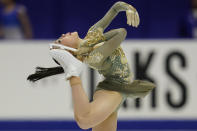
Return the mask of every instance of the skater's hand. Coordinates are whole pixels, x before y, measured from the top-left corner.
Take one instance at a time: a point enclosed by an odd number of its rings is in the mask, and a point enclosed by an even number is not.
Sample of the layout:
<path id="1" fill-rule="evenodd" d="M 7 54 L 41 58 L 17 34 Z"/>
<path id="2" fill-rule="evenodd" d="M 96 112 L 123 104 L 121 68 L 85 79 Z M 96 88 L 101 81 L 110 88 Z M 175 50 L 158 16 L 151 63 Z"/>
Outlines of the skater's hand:
<path id="1" fill-rule="evenodd" d="M 140 22 L 140 20 L 139 15 L 137 11 L 133 6 L 129 5 L 129 7 L 126 11 L 127 20 L 127 24 L 129 25 L 137 28 Z"/>
<path id="2" fill-rule="evenodd" d="M 73 76 L 80 76 L 81 73 L 84 67 L 84 65 L 81 61 L 76 58 L 69 52 L 65 50 L 57 49 L 51 49 L 49 52 L 52 58 L 56 60 L 61 66 L 64 70 L 65 75 L 66 79 L 68 79 Z"/>

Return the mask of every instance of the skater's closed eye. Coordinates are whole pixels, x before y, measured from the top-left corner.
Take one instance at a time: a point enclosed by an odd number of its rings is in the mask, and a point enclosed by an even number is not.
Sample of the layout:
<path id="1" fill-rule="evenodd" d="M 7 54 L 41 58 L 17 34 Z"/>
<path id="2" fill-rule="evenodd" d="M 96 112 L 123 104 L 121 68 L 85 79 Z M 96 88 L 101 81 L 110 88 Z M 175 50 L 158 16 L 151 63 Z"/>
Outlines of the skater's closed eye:
<path id="1" fill-rule="evenodd" d="M 78 48 L 80 43 L 81 43 L 82 39 L 78 36 L 78 32 L 71 32 L 73 33 L 69 32 L 61 36 L 59 40 L 61 41 L 59 42 L 55 42 L 69 47 L 71 47 L 77 49 Z"/>

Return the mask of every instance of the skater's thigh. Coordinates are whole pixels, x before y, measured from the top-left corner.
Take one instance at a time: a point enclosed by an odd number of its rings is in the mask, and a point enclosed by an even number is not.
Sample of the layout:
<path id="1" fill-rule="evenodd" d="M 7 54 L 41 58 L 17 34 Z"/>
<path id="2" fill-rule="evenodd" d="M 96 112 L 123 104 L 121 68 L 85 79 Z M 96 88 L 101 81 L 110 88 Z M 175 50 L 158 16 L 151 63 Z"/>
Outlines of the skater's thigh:
<path id="1" fill-rule="evenodd" d="M 96 125 L 97 125 L 102 122 L 109 117 L 112 113 L 116 111 L 117 107 L 118 107 L 122 100 L 122 95 L 118 92 L 114 91 L 100 90 L 99 90 L 94 93 L 93 100 L 91 103 L 91 109 L 90 113 L 86 117 L 87 121 L 92 122 Z"/>

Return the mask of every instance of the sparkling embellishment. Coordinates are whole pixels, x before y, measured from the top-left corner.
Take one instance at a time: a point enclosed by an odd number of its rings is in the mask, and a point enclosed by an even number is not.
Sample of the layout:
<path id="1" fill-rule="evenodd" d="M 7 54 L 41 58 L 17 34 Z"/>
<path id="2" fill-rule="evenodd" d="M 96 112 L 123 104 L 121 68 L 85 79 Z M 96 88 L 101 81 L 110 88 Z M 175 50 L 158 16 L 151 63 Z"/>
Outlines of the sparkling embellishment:
<path id="1" fill-rule="evenodd" d="M 93 28 L 90 28 L 85 38 L 84 38 L 87 42 L 86 41 L 85 46 L 94 46 L 96 44 L 105 40 L 102 29 L 100 28 L 97 29 L 92 31 L 91 29 Z"/>
<path id="2" fill-rule="evenodd" d="M 105 76 L 103 77 L 110 77 L 110 78 L 120 82 L 123 83 L 130 83 L 132 75 L 129 68 L 126 56 L 121 47 L 119 47 L 111 54 L 110 58 L 105 60 L 105 63 L 107 63 L 111 64 L 110 68 L 105 69 L 104 67 L 100 66 L 100 64 L 102 61 L 104 57 L 100 52 L 96 51 L 86 52 L 89 54 L 85 56 L 81 56 L 84 58 L 84 62 L 88 64 L 91 68 L 96 69 L 102 74 Z M 104 37 L 103 32 L 102 30 L 98 28 L 94 30 L 93 28 L 90 28 L 85 38 L 84 37 L 85 42 L 81 45 L 81 48 L 85 47 L 86 48 L 94 48 L 94 46 L 101 42 L 105 41 Z"/>
<path id="3" fill-rule="evenodd" d="M 99 52 L 94 52 L 93 50 L 93 52 L 89 54 L 89 55 L 86 59 L 86 63 L 93 64 L 100 63 L 104 56 Z"/>
<path id="4" fill-rule="evenodd" d="M 109 62 L 113 63 L 111 68 L 110 75 L 112 77 L 118 81 L 123 82 L 130 82 L 131 80 L 131 75 L 128 65 L 127 59 L 121 47 L 118 47 L 112 54 L 110 57 Z"/>

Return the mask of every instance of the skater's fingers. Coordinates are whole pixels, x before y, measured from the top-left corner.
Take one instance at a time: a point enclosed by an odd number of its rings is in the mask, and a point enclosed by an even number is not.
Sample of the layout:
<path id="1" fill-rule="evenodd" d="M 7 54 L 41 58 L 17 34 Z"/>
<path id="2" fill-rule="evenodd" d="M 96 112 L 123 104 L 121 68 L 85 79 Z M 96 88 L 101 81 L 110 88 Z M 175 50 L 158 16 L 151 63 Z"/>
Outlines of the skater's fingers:
<path id="1" fill-rule="evenodd" d="M 131 13 L 128 9 L 126 12 L 127 18 L 127 24 L 131 26 L 132 21 L 131 23 L 131 21 L 132 19 L 130 15 L 131 15 Z"/>
<path id="2" fill-rule="evenodd" d="M 138 12 L 135 13 L 136 23 L 137 21 L 136 25 L 138 28 L 140 21 L 140 20 Z"/>
<path id="3" fill-rule="evenodd" d="M 134 18 L 135 18 L 133 13 L 130 13 L 131 21 L 133 27 L 135 27 L 135 22 Z"/>

